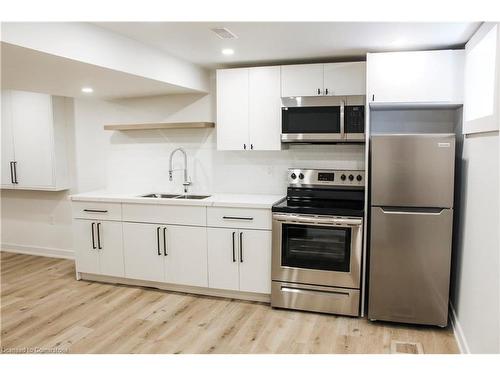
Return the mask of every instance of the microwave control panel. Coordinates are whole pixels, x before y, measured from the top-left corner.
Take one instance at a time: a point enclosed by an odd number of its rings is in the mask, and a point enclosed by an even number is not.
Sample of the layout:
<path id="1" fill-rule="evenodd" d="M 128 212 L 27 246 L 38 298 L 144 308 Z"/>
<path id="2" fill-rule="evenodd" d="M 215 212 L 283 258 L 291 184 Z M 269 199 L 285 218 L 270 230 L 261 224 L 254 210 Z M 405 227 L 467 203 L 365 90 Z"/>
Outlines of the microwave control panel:
<path id="1" fill-rule="evenodd" d="M 344 111 L 345 133 L 364 133 L 365 129 L 365 106 L 345 106 Z"/>

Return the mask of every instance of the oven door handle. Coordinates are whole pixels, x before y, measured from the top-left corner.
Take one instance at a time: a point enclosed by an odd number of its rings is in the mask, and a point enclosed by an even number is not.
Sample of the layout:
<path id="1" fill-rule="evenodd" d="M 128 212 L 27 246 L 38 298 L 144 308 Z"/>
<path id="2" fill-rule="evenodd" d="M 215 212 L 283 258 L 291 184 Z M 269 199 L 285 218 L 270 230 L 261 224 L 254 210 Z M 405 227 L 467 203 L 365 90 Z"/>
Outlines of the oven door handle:
<path id="1" fill-rule="evenodd" d="M 273 219 L 283 223 L 287 223 L 294 224 L 292 223 L 313 224 L 324 224 L 334 226 L 338 225 L 347 226 L 362 226 L 362 219 L 346 218 L 330 218 L 308 217 L 303 216 L 281 215 L 273 215 Z"/>

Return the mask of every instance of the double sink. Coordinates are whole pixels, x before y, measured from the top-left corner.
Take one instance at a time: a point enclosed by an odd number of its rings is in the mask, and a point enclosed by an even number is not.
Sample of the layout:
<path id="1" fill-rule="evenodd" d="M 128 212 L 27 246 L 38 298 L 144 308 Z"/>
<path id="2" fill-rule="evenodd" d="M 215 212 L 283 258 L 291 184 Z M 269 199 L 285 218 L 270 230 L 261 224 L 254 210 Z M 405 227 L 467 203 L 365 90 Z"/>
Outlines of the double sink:
<path id="1" fill-rule="evenodd" d="M 208 198 L 211 195 L 193 195 L 187 194 L 183 195 L 175 194 L 166 194 L 156 193 L 153 193 L 149 194 L 141 195 L 141 197 L 148 198 L 154 198 L 175 199 L 194 199 L 199 200 Z"/>

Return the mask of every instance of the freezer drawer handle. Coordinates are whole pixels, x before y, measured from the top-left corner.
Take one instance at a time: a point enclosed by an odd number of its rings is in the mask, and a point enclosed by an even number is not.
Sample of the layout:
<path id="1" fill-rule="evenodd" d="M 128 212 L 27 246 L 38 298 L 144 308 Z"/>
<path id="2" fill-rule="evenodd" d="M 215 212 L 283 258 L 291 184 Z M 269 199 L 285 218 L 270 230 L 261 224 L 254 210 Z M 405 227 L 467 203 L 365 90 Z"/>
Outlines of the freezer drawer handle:
<path id="1" fill-rule="evenodd" d="M 433 215 L 440 216 L 444 209 L 435 209 L 417 210 L 413 210 L 403 211 L 399 209 L 386 208 L 382 207 L 381 208 L 382 212 L 387 214 L 404 215 Z"/>
<path id="2" fill-rule="evenodd" d="M 311 289 L 303 288 L 291 288 L 282 286 L 281 289 L 282 292 L 297 293 L 305 294 L 309 294 L 332 295 L 337 295 L 345 297 L 350 297 L 350 294 L 346 292 L 327 291 L 323 291 Z"/>

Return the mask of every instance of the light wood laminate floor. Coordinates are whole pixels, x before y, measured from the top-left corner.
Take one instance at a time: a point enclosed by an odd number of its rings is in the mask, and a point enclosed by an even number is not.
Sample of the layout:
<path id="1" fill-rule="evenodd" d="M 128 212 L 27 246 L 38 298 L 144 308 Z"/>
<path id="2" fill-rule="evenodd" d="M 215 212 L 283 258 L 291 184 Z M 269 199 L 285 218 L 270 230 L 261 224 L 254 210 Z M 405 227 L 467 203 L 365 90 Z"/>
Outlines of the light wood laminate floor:
<path id="1" fill-rule="evenodd" d="M 458 349 L 451 329 L 429 328 L 370 322 L 365 319 L 352 318 L 321 314 L 272 309 L 266 304 L 161 291 L 153 289 L 75 280 L 74 261 L 1 252 L 1 346 L 3 352 L 43 351 L 75 353 L 391 353 L 391 344 L 398 341 L 420 343 L 424 353 L 457 353 Z"/>

